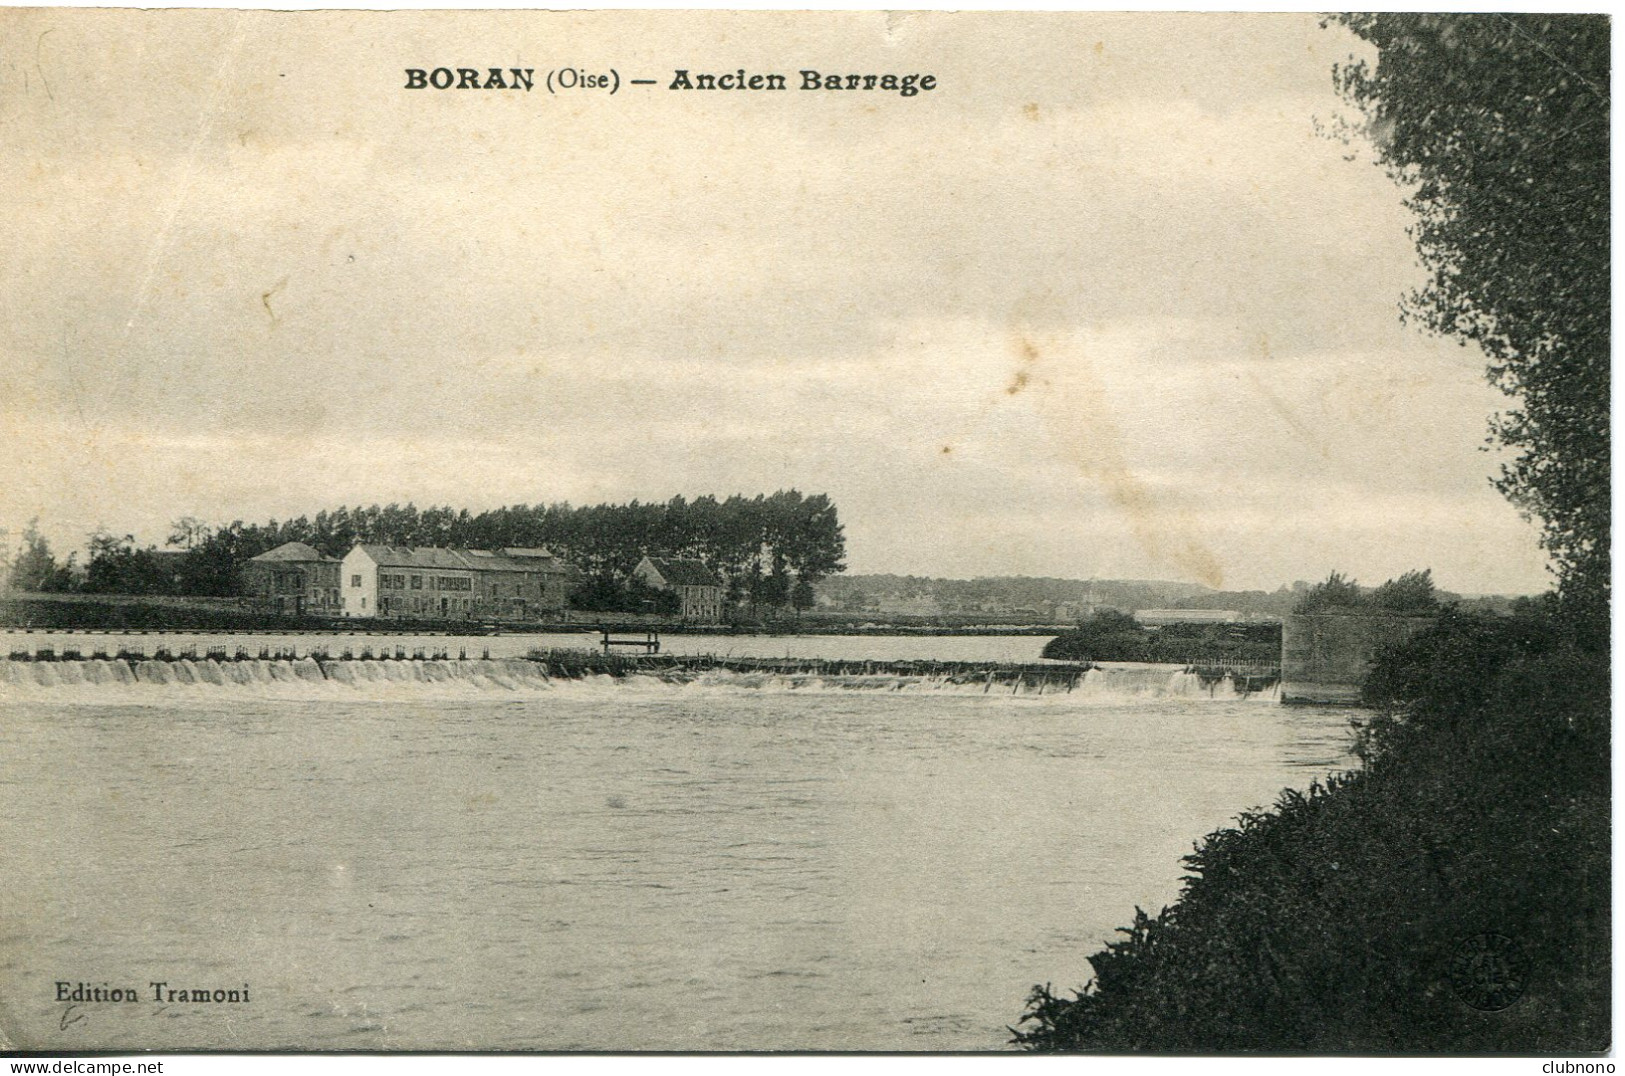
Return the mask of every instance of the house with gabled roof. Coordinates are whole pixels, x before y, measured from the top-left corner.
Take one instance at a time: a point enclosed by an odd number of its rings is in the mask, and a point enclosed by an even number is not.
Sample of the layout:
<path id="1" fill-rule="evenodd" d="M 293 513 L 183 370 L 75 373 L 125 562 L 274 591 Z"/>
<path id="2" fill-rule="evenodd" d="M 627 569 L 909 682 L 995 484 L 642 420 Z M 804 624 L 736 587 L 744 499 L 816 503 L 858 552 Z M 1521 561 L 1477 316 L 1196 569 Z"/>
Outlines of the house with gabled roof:
<path id="1" fill-rule="evenodd" d="M 305 543 L 292 541 L 248 559 L 243 570 L 244 589 L 257 605 L 267 611 L 282 615 L 335 616 L 340 612 L 340 560 L 324 555 Z"/>
<path id="2" fill-rule="evenodd" d="M 632 572 L 634 576 L 655 589 L 676 592 L 680 601 L 680 614 L 686 621 L 715 622 L 722 618 L 724 583 L 702 560 L 655 558 L 644 556 Z"/>
<path id="3" fill-rule="evenodd" d="M 519 548 L 492 551 L 357 543 L 341 563 L 343 616 L 373 618 L 526 620 L 563 611 L 573 575 L 569 565 L 545 549 Z"/>

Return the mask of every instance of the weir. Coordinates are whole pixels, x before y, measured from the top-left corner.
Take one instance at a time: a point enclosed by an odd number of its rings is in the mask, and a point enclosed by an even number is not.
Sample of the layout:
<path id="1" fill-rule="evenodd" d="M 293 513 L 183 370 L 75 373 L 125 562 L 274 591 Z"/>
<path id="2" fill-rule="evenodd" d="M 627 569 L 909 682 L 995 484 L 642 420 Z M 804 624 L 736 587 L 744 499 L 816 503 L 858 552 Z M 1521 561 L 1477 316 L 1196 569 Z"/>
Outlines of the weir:
<path id="1" fill-rule="evenodd" d="M 524 686 L 545 687 L 549 681 L 545 668 L 525 659 L 426 660 L 418 661 L 318 660 L 307 657 L 298 659 L 194 660 L 189 658 L 124 660 L 115 658 L 41 661 L 0 661 L 0 687 L 49 688 L 82 685 L 196 685 L 226 688 L 262 685 L 335 683 L 356 686 L 372 683 L 423 683 L 462 682 L 476 687 L 517 689 Z"/>
<path id="2" fill-rule="evenodd" d="M 587 688 L 620 684 L 763 691 L 928 692 L 974 696 L 1074 698 L 1081 702 L 1169 699 L 1275 699 L 1275 686 L 1258 690 L 1226 677 L 1212 679 L 1180 666 L 988 663 L 920 661 L 846 661 L 689 656 L 607 655 L 585 651 L 558 651 L 526 658 L 470 659 L 290 658 L 85 658 L 41 660 L 0 660 L 0 695 L 89 691 L 82 701 L 125 699 L 155 701 L 172 697 L 166 692 L 250 691 L 271 694 L 436 689 L 480 692 L 545 691 L 572 684 Z"/>

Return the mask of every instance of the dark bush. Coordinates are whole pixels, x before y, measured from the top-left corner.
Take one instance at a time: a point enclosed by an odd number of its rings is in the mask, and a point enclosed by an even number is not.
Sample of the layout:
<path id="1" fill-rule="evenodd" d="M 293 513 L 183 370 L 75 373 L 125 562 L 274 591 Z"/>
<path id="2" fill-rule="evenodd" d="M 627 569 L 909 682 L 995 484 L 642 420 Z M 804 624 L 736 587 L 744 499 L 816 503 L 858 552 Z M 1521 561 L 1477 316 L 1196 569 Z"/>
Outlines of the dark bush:
<path id="1" fill-rule="evenodd" d="M 1206 657 L 1236 662 L 1278 662 L 1280 655 L 1281 630 L 1278 623 L 1226 624 L 1201 623 L 1171 624 L 1152 631 L 1131 616 L 1114 610 L 1100 610 L 1079 624 L 1077 629 L 1061 634 L 1044 646 L 1042 657 L 1065 660 L 1160 662 L 1178 664 Z"/>

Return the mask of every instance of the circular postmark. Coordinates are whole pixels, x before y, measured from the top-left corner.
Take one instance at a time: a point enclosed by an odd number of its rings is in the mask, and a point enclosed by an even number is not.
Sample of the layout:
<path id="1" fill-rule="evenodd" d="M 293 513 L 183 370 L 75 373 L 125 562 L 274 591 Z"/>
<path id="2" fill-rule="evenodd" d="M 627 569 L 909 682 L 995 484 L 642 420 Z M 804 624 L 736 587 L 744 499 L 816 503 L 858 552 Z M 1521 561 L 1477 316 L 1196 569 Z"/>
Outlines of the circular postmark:
<path id="1" fill-rule="evenodd" d="M 1467 937 L 1458 946 L 1450 963 L 1450 980 L 1457 994 L 1468 1006 L 1481 1011 L 1498 1011 L 1508 1008 L 1521 998 L 1527 985 L 1531 962 L 1520 944 L 1508 936 L 1492 932 L 1484 932 Z"/>

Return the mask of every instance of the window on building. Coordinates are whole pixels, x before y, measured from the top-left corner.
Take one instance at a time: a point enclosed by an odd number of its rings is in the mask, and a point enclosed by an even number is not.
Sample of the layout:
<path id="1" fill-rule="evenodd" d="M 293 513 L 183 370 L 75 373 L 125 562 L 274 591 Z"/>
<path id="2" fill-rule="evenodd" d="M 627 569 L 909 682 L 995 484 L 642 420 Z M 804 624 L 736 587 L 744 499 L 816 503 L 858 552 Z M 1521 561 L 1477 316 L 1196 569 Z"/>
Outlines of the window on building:
<path id="1" fill-rule="evenodd" d="M 362 578 L 360 574 L 353 574 L 351 577 L 351 587 L 358 588 L 362 586 Z"/>
<path id="2" fill-rule="evenodd" d="M 418 575 L 413 575 L 411 578 L 411 589 L 416 590 L 422 589 L 422 576 Z"/>

